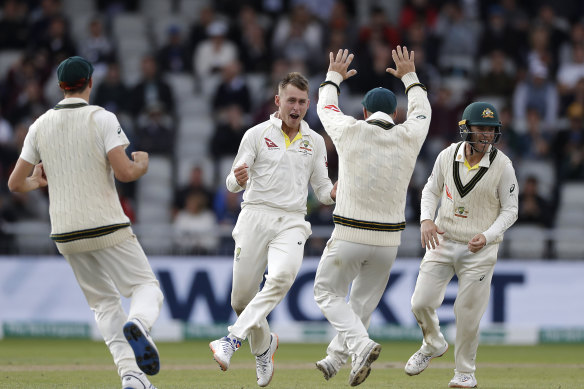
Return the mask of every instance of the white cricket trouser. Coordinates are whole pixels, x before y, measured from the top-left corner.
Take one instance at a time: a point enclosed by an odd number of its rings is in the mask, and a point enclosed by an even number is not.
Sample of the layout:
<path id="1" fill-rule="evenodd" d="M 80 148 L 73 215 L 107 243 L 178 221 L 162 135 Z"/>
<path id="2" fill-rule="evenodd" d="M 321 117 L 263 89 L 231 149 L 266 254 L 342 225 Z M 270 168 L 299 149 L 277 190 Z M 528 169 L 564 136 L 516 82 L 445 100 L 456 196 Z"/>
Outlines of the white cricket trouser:
<path id="1" fill-rule="evenodd" d="M 315 300 L 326 318 L 337 331 L 337 335 L 333 339 L 327 349 L 327 353 L 343 365 L 347 360 L 349 355 L 361 353 L 369 341 L 368 329 L 372 313 L 376 308 L 385 290 L 397 252 L 398 246 L 379 246 L 362 244 L 331 238 L 328 242 L 322 256 L 316 273 L 314 289 Z M 352 282 L 348 305 L 345 300 Z"/>
<path id="2" fill-rule="evenodd" d="M 138 318 L 149 331 L 159 315 L 163 299 L 163 295 L 145 254 L 136 237 L 132 236 L 120 244 L 100 250 L 64 255 L 71 267 L 91 309 L 94 313 L 98 327 L 112 355 L 120 376 L 130 371 L 140 371 L 136 363 L 134 354 L 123 333 L 123 326 L 129 318 Z M 120 294 L 132 300 L 128 316 L 122 307 Z"/>
<path id="3" fill-rule="evenodd" d="M 479 339 L 479 323 L 488 305 L 492 275 L 497 258 L 498 244 L 489 244 L 476 253 L 470 252 L 466 244 L 445 239 L 439 236 L 440 244 L 436 249 L 427 250 L 421 264 L 414 292 L 411 300 L 412 310 L 422 330 L 424 338 L 421 352 L 431 355 L 444 346 L 446 342 L 440 330 L 436 309 L 442 304 L 447 286 L 455 273 L 458 278 L 458 290 L 454 308 L 456 323 L 455 358 L 456 373 L 473 373 L 476 369 L 475 362 Z"/>
<path id="4" fill-rule="evenodd" d="M 259 208 L 245 207 L 240 214 L 232 235 L 235 242 L 231 304 L 238 317 L 235 323 L 228 328 L 231 334 L 241 339 L 249 338 L 252 355 L 260 355 L 268 349 L 270 341 L 270 330 L 266 317 L 281 302 L 292 285 L 300 268 L 303 258 L 305 242 L 311 233 L 310 223 L 306 222 L 303 214 Z M 258 291 L 267 265 L 268 270 L 263 288 Z"/>

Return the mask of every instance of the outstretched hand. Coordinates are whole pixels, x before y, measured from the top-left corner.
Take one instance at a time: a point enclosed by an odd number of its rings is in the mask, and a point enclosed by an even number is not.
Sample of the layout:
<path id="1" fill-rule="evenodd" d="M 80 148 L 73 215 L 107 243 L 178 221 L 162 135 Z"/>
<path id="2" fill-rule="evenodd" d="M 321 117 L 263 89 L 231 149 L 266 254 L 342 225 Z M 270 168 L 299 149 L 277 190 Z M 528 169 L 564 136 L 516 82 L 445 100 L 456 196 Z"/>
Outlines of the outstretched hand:
<path id="1" fill-rule="evenodd" d="M 396 65 L 396 70 L 389 67 L 386 70 L 387 72 L 400 79 L 406 74 L 410 72 L 415 72 L 414 55 L 414 51 L 408 52 L 407 47 L 402 47 L 398 45 L 395 49 L 392 50 L 392 57 Z"/>
<path id="2" fill-rule="evenodd" d="M 352 53 L 350 55 L 348 50 L 346 48 L 345 50 L 339 49 L 339 50 L 335 58 L 332 52 L 329 53 L 330 64 L 329 65 L 328 71 L 334 71 L 342 75 L 344 81 L 358 73 L 355 69 L 347 70 L 354 57 Z"/>

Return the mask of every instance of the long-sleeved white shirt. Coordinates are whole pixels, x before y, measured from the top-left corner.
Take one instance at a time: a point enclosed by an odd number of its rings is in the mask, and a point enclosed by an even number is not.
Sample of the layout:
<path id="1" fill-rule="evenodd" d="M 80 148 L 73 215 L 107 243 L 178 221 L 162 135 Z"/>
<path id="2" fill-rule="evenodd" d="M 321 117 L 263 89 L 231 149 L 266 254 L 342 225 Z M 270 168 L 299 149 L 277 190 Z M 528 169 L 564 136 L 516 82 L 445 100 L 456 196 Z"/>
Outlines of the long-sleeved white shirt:
<path id="1" fill-rule="evenodd" d="M 433 220 L 440 199 L 441 203 L 436 220 L 437 227 L 445 231 L 445 237 L 465 244 L 476 234 L 483 233 L 488 244 L 501 242 L 505 231 L 517 220 L 518 210 L 518 184 L 512 164 L 508 157 L 498 150 L 485 154 L 479 163 L 479 169 L 468 169 L 465 165 L 465 142 L 450 145 L 438 155 L 431 174 L 422 192 L 420 220 Z"/>
<path id="2" fill-rule="evenodd" d="M 325 145 L 323 137 L 311 129 L 305 121 L 301 122 L 300 131 L 302 138 L 293 142 L 287 149 L 284 134 L 282 130 L 282 121 L 272 114 L 268 120 L 253 127 L 246 132 L 240 144 L 238 152 L 226 181 L 227 189 L 232 192 L 238 192 L 245 189 L 238 184 L 233 172 L 236 167 L 247 164 L 249 177 L 243 196 L 242 208 L 250 205 L 267 207 L 292 212 L 306 214 L 306 206 L 309 182 L 319 201 L 325 204 L 333 204 L 334 202 L 330 195 L 333 185 L 328 175 L 328 165 Z"/>
<path id="3" fill-rule="evenodd" d="M 333 234 L 334 238 L 365 244 L 384 246 L 399 246 L 401 238 L 401 232 L 405 227 L 405 209 L 407 189 L 420 150 L 428 132 L 431 116 L 431 108 L 425 90 L 417 85 L 408 89 L 408 107 L 407 118 L 404 123 L 395 125 L 391 116 L 381 112 L 375 112 L 365 120 L 358 120 L 348 115 L 344 115 L 338 106 L 337 88 L 333 85 L 325 84 L 320 89 L 317 111 L 325 129 L 333 141 L 339 156 L 339 175 L 336 204 L 333 216 L 335 227 Z M 416 74 L 412 72 L 403 76 L 402 81 L 406 88 L 419 82 Z M 328 72 L 326 80 L 338 85 L 343 81 L 342 75 L 336 72 Z"/>

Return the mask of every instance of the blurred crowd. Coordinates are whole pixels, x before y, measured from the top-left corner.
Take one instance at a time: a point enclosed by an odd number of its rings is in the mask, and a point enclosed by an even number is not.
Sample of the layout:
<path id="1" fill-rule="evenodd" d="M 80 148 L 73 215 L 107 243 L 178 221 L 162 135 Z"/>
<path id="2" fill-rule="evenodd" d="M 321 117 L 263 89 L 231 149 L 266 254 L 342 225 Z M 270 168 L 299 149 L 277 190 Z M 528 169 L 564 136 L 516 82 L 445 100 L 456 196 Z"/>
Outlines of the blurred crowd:
<path id="1" fill-rule="evenodd" d="M 119 185 L 121 201 L 130 219 L 137 224 L 151 222 L 139 207 L 163 207 L 169 216 L 163 218 L 173 232 L 173 252 L 191 254 L 227 253 L 233 248 L 229 234 L 208 233 L 216 229 L 231 230 L 240 209 L 241 195 L 226 192 L 224 181 L 244 132 L 276 110 L 273 99 L 277 82 L 289 71 L 300 71 L 310 79 L 312 104 L 306 118 L 311 127 L 325 136 L 329 153 L 329 174 L 336 181 L 337 156 L 315 112 L 319 82 L 324 81 L 329 51 L 347 48 L 356 55 L 357 76 L 343 84 L 340 105 L 347 114 L 359 115 L 361 96 L 372 87 L 385 86 L 400 95 L 398 121 L 404 120 L 407 107 L 402 84 L 384 71 L 391 64 L 391 49 L 402 44 L 415 51 L 416 69 L 421 82 L 427 85 L 433 112 L 429 135 L 422 150 L 410 188 L 406 216 L 411 226 L 418 223 L 420 193 L 439 150 L 460 139 L 457 123 L 465 106 L 473 100 L 489 101 L 498 108 L 503 125 L 501 142 L 497 145 L 513 160 L 520 184 L 519 222 L 555 228 L 563 184 L 584 181 L 584 2 L 573 0 L 540 1 L 514 0 L 485 1 L 421 0 L 382 1 L 334 0 L 212 0 L 149 1 L 145 0 L 2 0 L 0 16 L 0 253 L 18 253 L 7 225 L 29 220 L 48 221 L 47 191 L 9 194 L 6 183 L 31 122 L 63 98 L 56 82 L 55 68 L 64 58 L 81 54 L 95 65 L 92 102 L 116 113 L 135 150 L 143 150 L 170 164 L 170 201 L 160 204 L 145 202 L 139 192 L 151 190 L 135 184 Z M 332 226 L 332 210 L 310 197 L 307 218 L 314 226 Z M 324 239 L 314 239 L 313 254 L 319 255 Z M 150 7 L 164 7 L 157 16 L 147 12 Z M 210 123 L 210 131 L 201 130 L 202 123 Z"/>

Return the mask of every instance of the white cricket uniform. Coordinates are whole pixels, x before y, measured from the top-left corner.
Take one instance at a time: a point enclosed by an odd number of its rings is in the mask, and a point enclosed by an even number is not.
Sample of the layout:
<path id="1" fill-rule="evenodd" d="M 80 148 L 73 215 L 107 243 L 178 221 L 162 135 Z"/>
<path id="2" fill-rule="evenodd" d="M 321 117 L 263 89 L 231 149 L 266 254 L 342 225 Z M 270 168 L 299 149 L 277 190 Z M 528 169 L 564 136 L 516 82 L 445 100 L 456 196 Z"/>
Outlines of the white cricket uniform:
<path id="1" fill-rule="evenodd" d="M 32 164 L 42 163 L 47 178 L 50 201 L 51 238 L 55 241 L 59 250 L 70 264 L 90 307 L 94 312 L 97 325 L 114 359 L 120 376 L 130 371 L 140 371 L 136 363 L 134 354 L 123 334 L 122 327 L 129 317 L 139 319 L 149 330 L 158 317 L 163 298 L 159 286 L 146 257 L 131 228 L 129 219 L 123 212 L 115 186 L 113 171 L 107 157 L 109 151 L 120 145 L 126 147 L 129 143 L 115 115 L 80 98 L 66 98 L 37 119 L 31 126 L 24 142 L 21 158 Z M 132 298 L 130 312 L 127 316 L 121 306 L 120 295 Z"/>
<path id="2" fill-rule="evenodd" d="M 229 328 L 230 333 L 241 339 L 249 338 L 252 354 L 259 355 L 269 347 L 270 331 L 266 317 L 285 296 L 296 277 L 302 261 L 305 242 L 311 233 L 310 223 L 305 220 L 309 181 L 319 201 L 325 204 L 334 204 L 330 194 L 333 186 L 329 178 L 324 139 L 310 128 L 303 120 L 300 129 L 301 139 L 292 142 L 287 149 L 281 121 L 272 114 L 268 120 L 248 130 L 243 137 L 231 171 L 226 180 L 227 189 L 233 193 L 243 190 L 235 178 L 233 169 L 247 162 L 249 178 L 243 195 L 242 210 L 232 233 L 235 243 L 231 304 L 239 319 Z M 258 290 L 267 265 L 268 270 L 262 291 Z"/>
<path id="3" fill-rule="evenodd" d="M 431 116 L 431 109 L 425 89 L 420 86 L 416 73 L 411 72 L 402 77 L 408 96 L 407 120 L 401 124 L 394 124 L 392 117 L 382 112 L 375 112 L 364 121 L 343 114 L 339 108 L 337 88 L 325 82 L 319 90 L 318 114 L 325 128 L 334 143 L 339 156 L 339 177 L 336 204 L 333 216 L 335 228 L 323 254 L 316 273 L 314 292 L 316 301 L 325 316 L 338 333 L 328 346 L 327 353 L 340 365 L 345 363 L 349 355 L 360 353 L 370 340 L 367 331 L 371 316 L 384 293 L 400 242 L 401 232 L 405 227 L 405 209 L 407 189 L 420 150 L 428 132 Z M 339 85 L 344 79 L 338 72 L 328 72 L 326 81 Z M 349 304 L 345 300 L 352 282 Z"/>
<path id="4" fill-rule="evenodd" d="M 439 236 L 439 247 L 427 250 L 421 264 L 416 286 L 411 300 L 413 312 L 424 333 L 422 353 L 433 354 L 444 346 L 445 340 L 440 330 L 436 309 L 442 304 L 446 288 L 455 273 L 458 278 L 458 292 L 454 308 L 457 328 L 455 346 L 455 357 L 456 373 L 474 373 L 478 343 L 479 324 L 488 304 L 491 282 L 499 245 L 506 230 L 516 221 L 518 212 L 518 183 L 510 159 L 500 151 L 491 147 L 478 164 L 478 169 L 469 169 L 465 165 L 465 142 L 459 142 L 448 147 L 439 154 L 431 174 L 422 192 L 421 211 L 421 221 L 434 218 L 440 200 L 440 206 L 435 223 L 439 229 L 446 232 Z M 488 244 L 476 253 L 468 251 L 468 242 L 479 232 L 485 236 Z"/>

